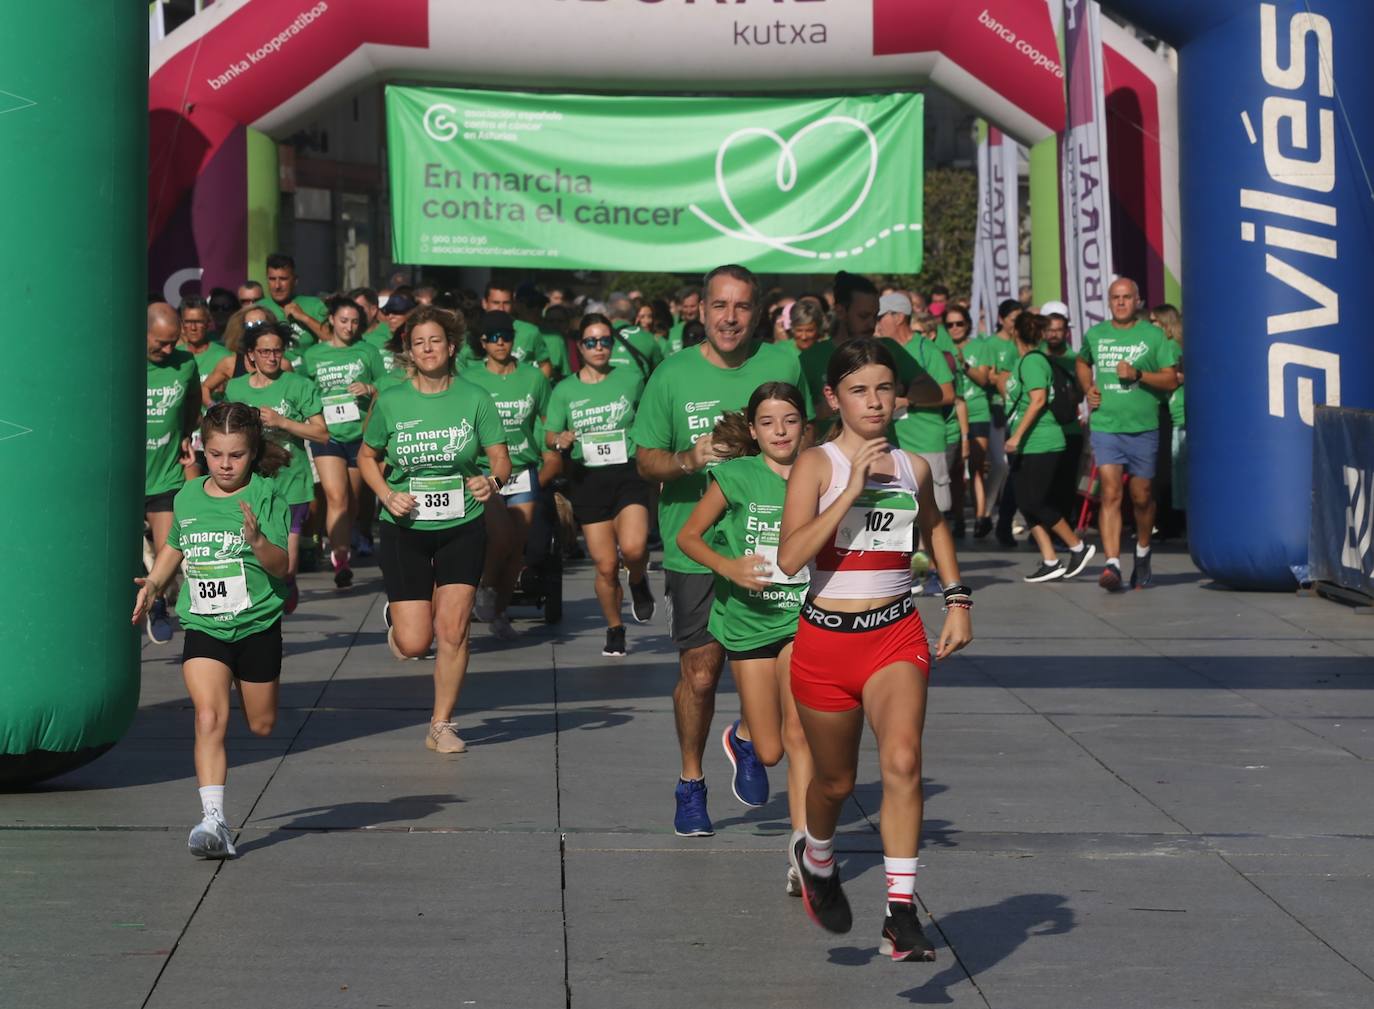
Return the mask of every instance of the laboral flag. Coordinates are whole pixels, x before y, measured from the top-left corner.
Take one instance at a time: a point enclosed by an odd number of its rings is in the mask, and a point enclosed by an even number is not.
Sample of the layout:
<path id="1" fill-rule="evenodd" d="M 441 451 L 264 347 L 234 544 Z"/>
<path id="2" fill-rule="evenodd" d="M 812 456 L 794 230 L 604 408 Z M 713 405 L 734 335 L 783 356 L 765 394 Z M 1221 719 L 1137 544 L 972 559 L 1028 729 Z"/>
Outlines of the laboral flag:
<path id="1" fill-rule="evenodd" d="M 391 87 L 386 91 L 395 260 L 413 264 L 702 271 L 724 262 L 739 262 L 763 272 L 824 273 L 843 267 L 871 273 L 920 271 L 922 237 L 922 95 L 909 93 L 825 98 L 720 98 L 560 95 Z"/>
<path id="2" fill-rule="evenodd" d="M 1018 176 L 1021 147 L 992 126 L 981 128 L 977 154 L 978 202 L 972 285 L 973 313 L 982 316 L 982 321 L 974 320 L 982 332 L 992 332 L 997 326 L 996 308 L 1001 301 L 1019 296 L 1019 217 Z"/>

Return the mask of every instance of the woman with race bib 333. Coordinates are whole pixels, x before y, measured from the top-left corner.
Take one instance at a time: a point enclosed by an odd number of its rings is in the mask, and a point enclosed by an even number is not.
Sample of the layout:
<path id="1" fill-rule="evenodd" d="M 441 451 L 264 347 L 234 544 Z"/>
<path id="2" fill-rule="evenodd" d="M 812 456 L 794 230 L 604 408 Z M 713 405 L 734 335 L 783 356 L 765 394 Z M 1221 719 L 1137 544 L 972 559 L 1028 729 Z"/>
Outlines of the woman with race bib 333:
<path id="1" fill-rule="evenodd" d="M 842 424 L 834 440 L 801 454 L 788 483 L 777 566 L 792 575 L 810 564 L 810 585 L 793 648 L 790 684 L 814 764 L 806 799 L 806 836 L 794 844 L 808 916 L 831 933 L 849 932 L 853 918 L 839 878 L 834 851 L 835 830 L 843 803 L 853 792 L 865 716 L 877 739 L 883 790 L 880 824 L 887 884 L 887 910 L 879 950 L 895 960 L 933 960 L 934 950 L 922 932 L 913 899 L 923 804 L 921 787 L 922 737 L 931 654 L 911 593 L 911 557 L 920 532 L 927 535 L 945 584 L 943 591 L 947 613 L 934 658 L 945 658 L 971 641 L 971 592 L 960 583 L 953 539 L 936 504 L 928 464 L 918 456 L 891 446 L 885 436 L 896 399 L 896 368 L 890 352 L 874 339 L 851 340 L 836 350 L 827 367 L 824 395 Z"/>
<path id="2" fill-rule="evenodd" d="M 367 421 L 359 457 L 360 472 L 383 506 L 379 555 L 391 615 L 388 641 L 397 657 L 422 658 L 437 638 L 434 706 L 425 739 L 426 748 L 445 754 L 465 751 L 452 719 L 469 660 L 469 631 L 476 590 L 485 555 L 484 507 L 511 474 L 502 421 L 488 393 L 454 376 L 455 359 L 462 339 L 461 319 L 442 310 L 422 305 L 408 318 L 401 345 L 414 369 L 410 380 L 386 389 L 377 398 Z M 483 474 L 479 460 L 484 453 L 490 464 L 490 474 Z"/>
<path id="3" fill-rule="evenodd" d="M 183 676 L 195 710 L 194 755 L 203 819 L 189 834 L 188 847 L 194 856 L 212 860 L 237 856 L 225 815 L 226 754 L 225 738 L 230 712 L 230 686 L 237 685 L 246 722 L 254 735 L 267 736 L 275 725 L 282 654 L 281 618 L 287 594 L 289 509 L 270 476 L 287 463 L 285 450 L 265 438 L 258 411 L 246 404 L 225 402 L 211 406 L 200 426 L 210 476 L 189 480 L 175 496 L 171 531 L 147 578 L 134 579 L 140 585 L 132 618 L 136 626 L 179 568 L 186 572 L 176 608 L 184 631 Z"/>
<path id="4" fill-rule="evenodd" d="M 594 589 L 607 626 L 603 656 L 624 656 L 627 651 L 625 628 L 622 621 L 623 593 L 619 575 L 622 559 L 628 573 L 634 619 L 642 624 L 652 618 L 656 604 L 647 580 L 650 486 L 638 473 L 634 460 L 635 447 L 630 432 L 644 387 L 643 374 L 635 367 L 612 368 L 610 360 L 615 341 L 610 319 L 594 312 L 583 317 L 578 325 L 578 345 L 583 366 L 553 389 L 546 418 L 546 444 L 569 455 L 572 463 L 570 498 L 575 519 L 581 524 L 589 552 L 596 567 Z"/>
<path id="5" fill-rule="evenodd" d="M 810 755 L 790 689 L 792 645 L 809 578 L 806 570 L 785 576 L 776 565 L 787 482 L 801 447 L 808 411 L 801 391 L 789 383 L 767 382 L 752 393 L 743 413 L 727 412 L 715 426 L 713 440 L 727 451 L 727 460 L 708 471 L 708 486 L 678 535 L 677 542 L 685 555 L 716 573 L 716 590 L 708 625 L 711 635 L 724 646 L 740 697 L 743 718 L 727 726 L 721 739 L 725 754 L 735 768 L 736 798 L 753 807 L 767 801 L 766 783 L 756 794 L 738 794 L 740 755 L 751 751 L 764 766 L 775 766 L 786 752 L 788 759 L 788 797 L 792 834 L 788 847 L 787 892 L 800 897 L 800 877 L 791 852 L 804 834 L 806 789 L 812 775 Z M 741 735 L 741 724 L 748 725 L 749 739 Z"/>

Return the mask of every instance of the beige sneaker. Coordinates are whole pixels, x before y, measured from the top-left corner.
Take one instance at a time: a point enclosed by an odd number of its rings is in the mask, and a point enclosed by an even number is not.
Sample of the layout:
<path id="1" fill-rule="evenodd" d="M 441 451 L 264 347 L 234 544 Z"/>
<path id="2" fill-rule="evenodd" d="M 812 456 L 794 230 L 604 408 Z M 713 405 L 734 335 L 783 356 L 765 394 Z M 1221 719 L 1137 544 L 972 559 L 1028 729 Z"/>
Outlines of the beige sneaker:
<path id="1" fill-rule="evenodd" d="M 455 730 L 455 723 L 451 721 L 431 723 L 426 737 L 425 744 L 427 748 L 443 754 L 462 753 L 466 751 L 466 744 L 457 734 Z"/>

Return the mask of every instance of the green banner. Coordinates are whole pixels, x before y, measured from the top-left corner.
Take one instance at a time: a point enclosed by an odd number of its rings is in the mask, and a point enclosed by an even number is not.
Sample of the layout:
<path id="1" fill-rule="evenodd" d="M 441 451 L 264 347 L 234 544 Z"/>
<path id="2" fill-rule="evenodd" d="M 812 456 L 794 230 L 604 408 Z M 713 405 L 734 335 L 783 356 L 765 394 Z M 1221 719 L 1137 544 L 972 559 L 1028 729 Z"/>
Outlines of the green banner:
<path id="1" fill-rule="evenodd" d="M 922 95 L 912 94 L 797 99 L 757 98 L 612 97 L 390 87 L 386 91 L 395 260 L 403 263 L 697 272 L 733 261 L 770 273 L 826 273 L 845 266 L 864 272 L 919 272 L 922 258 Z"/>

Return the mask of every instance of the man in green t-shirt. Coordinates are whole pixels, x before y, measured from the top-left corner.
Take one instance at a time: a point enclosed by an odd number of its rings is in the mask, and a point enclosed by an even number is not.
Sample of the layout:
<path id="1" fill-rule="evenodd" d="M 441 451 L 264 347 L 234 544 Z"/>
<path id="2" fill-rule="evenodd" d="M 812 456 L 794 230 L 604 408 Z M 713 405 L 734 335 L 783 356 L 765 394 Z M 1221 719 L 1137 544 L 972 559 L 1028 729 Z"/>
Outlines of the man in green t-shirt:
<path id="1" fill-rule="evenodd" d="M 1144 589 L 1152 583 L 1150 548 L 1155 509 L 1152 484 L 1158 453 L 1160 405 L 1177 386 L 1178 347 L 1160 329 L 1139 317 L 1140 299 L 1137 283 L 1129 278 L 1118 278 L 1109 286 L 1108 301 L 1111 318 L 1090 328 L 1084 335 L 1076 364 L 1078 381 L 1091 410 L 1091 443 L 1101 485 L 1099 524 L 1106 561 L 1098 583 L 1110 592 L 1122 587 L 1119 556 L 1122 525 L 1122 476 L 1129 473 L 1129 490 L 1138 531 L 1131 587 Z"/>
<path id="2" fill-rule="evenodd" d="M 189 296 L 183 299 L 178 311 L 180 326 L 180 338 L 182 347 L 193 357 L 202 387 L 217 363 L 226 357 L 232 356 L 231 352 L 209 338 L 211 316 L 206 302 L 200 296 Z M 209 395 L 203 395 L 204 405 L 209 406 Z"/>
<path id="3" fill-rule="evenodd" d="M 665 341 L 663 356 L 667 357 L 680 351 L 684 345 L 684 329 L 689 322 L 701 321 L 702 298 L 700 289 L 695 287 L 685 287 L 677 293 L 677 320 L 670 329 Z"/>
<path id="4" fill-rule="evenodd" d="M 537 326 L 524 320 L 515 322 L 515 338 L 512 355 L 516 361 L 538 366 L 547 379 L 550 370 L 548 366 L 548 352 Z M 486 286 L 481 303 L 484 313 L 500 312 L 515 316 L 514 289 L 511 285 L 489 282 Z M 477 355 L 460 355 L 459 364 L 460 370 L 477 362 Z"/>
<path id="5" fill-rule="evenodd" d="M 723 459 L 726 451 L 713 440 L 714 425 L 725 411 L 742 410 L 757 386 L 767 381 L 785 381 L 801 387 L 801 372 L 796 358 L 776 347 L 751 340 L 761 307 L 759 283 L 748 269 L 733 264 L 714 269 L 704 280 L 706 342 L 667 358 L 652 374 L 639 404 L 632 433 L 639 473 L 647 480 L 663 484 L 658 521 L 664 545 L 665 592 L 670 604 L 670 634 L 679 651 L 680 679 L 673 696 L 682 764 L 676 795 L 675 832 L 682 836 L 705 836 L 714 832 L 707 811 L 702 759 L 714 712 L 716 691 L 726 655 L 707 627 L 715 591 L 715 575 L 683 554 L 676 538 L 706 486 L 705 470 Z M 735 754 L 736 795 L 767 792 L 766 771 L 753 752 L 746 724 L 736 730 L 740 745 Z M 750 782 L 746 790 L 738 786 L 740 779 Z"/>
<path id="6" fill-rule="evenodd" d="M 181 327 L 178 315 L 169 304 L 157 302 L 147 308 L 146 355 L 147 366 L 145 450 L 145 517 L 152 535 L 154 559 L 165 543 L 171 527 L 174 497 L 188 479 L 198 474 L 191 455 L 191 436 L 199 421 L 202 404 L 198 371 L 192 355 L 176 346 Z M 171 640 L 172 630 L 165 598 L 155 599 L 147 614 L 147 634 L 154 643 L 164 644 Z"/>
<path id="7" fill-rule="evenodd" d="M 318 341 L 328 339 L 326 320 L 327 310 L 321 299 L 296 293 L 297 281 L 294 259 L 283 253 L 272 253 L 266 259 L 267 290 L 268 296 L 262 303 L 278 320 L 290 322 L 298 347 L 303 350 Z"/>

